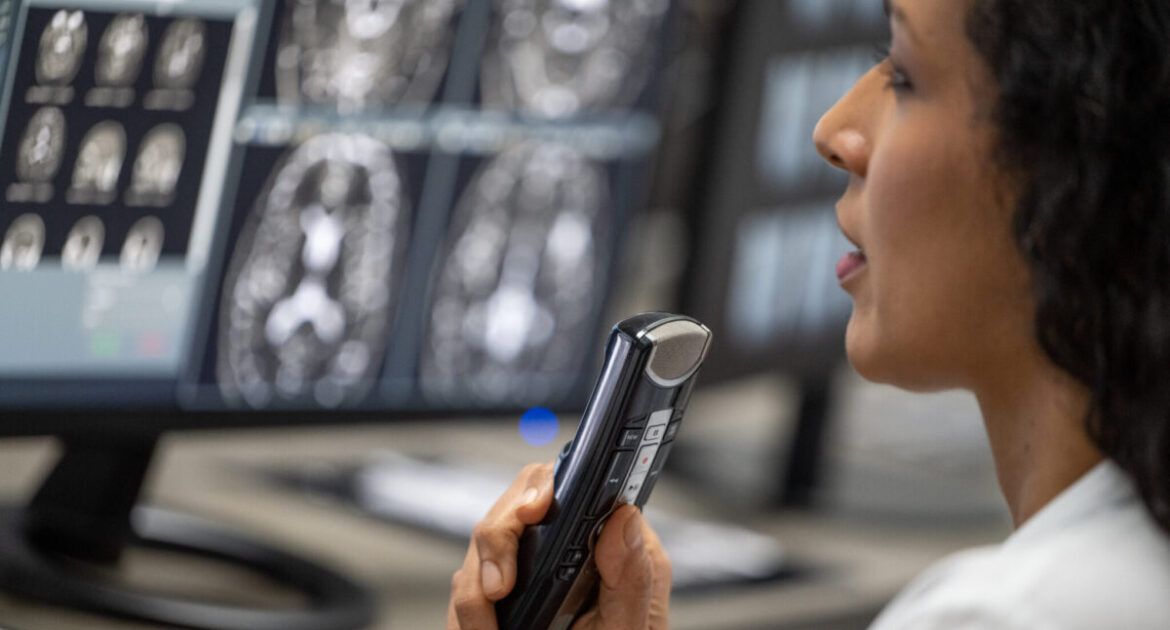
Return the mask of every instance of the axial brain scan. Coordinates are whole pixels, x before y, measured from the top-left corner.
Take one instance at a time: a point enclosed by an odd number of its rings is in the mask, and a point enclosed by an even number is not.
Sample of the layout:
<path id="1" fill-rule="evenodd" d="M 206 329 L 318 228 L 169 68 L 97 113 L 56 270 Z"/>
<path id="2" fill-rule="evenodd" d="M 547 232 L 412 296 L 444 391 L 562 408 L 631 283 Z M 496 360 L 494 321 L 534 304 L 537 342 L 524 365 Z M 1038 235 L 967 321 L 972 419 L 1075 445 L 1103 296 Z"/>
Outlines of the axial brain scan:
<path id="1" fill-rule="evenodd" d="M 30 270 L 36 268 L 40 261 L 44 246 L 45 236 L 45 226 L 43 220 L 35 214 L 27 213 L 17 218 L 12 224 L 7 231 L 0 249 L 0 269 Z"/>
<path id="2" fill-rule="evenodd" d="M 202 69 L 206 48 L 205 23 L 199 19 L 187 18 L 175 21 L 167 29 L 163 37 L 160 50 L 155 63 L 154 80 L 157 86 L 169 89 L 191 89 L 198 80 Z"/>
<path id="3" fill-rule="evenodd" d="M 606 242 L 608 186 L 603 169 L 566 146 L 533 143 L 520 145 L 485 163 L 474 177 L 455 210 L 445 261 L 437 280 L 421 367 L 422 384 L 429 396 L 442 399 L 468 399 L 477 403 L 521 403 L 553 396 L 552 383 L 576 366 L 583 353 L 576 343 L 590 338 L 594 305 L 598 304 L 604 287 L 598 264 L 606 256 L 601 244 Z"/>
<path id="4" fill-rule="evenodd" d="M 648 76 L 656 32 L 664 19 L 669 5 L 668 0 L 496 0 L 497 24 L 484 61 L 480 87 L 486 104 L 504 108 L 515 108 L 554 118 L 569 116 L 584 110 L 625 106 L 636 98 Z"/>
<path id="5" fill-rule="evenodd" d="M 126 149 L 126 137 L 122 127 L 118 122 L 106 121 L 97 125 L 87 133 L 82 143 L 73 173 L 72 184 L 74 188 L 106 193 L 113 192 L 120 176 Z"/>
<path id="6" fill-rule="evenodd" d="M 27 181 L 46 182 L 52 179 L 59 169 L 62 160 L 66 133 L 66 120 L 62 111 L 54 107 L 40 108 L 32 117 L 19 146 L 19 153 L 17 159 L 17 173 L 20 178 Z"/>
<path id="7" fill-rule="evenodd" d="M 134 164 L 131 182 L 131 191 L 140 196 L 153 196 L 164 198 L 173 194 L 181 174 L 185 159 L 186 141 L 182 130 L 177 124 L 165 123 L 154 128 L 145 136 Z"/>
<path id="8" fill-rule="evenodd" d="M 148 40 L 148 31 L 144 17 L 140 13 L 131 15 L 121 15 L 115 18 L 106 29 L 99 44 L 99 56 L 96 68 L 96 77 L 98 85 L 123 87 L 133 84 L 139 75 Z"/>
<path id="9" fill-rule="evenodd" d="M 91 215 L 82 218 L 70 229 L 62 254 L 62 267 L 68 270 L 81 271 L 93 268 L 99 260 L 105 237 L 105 228 L 100 219 Z"/>
<path id="10" fill-rule="evenodd" d="M 278 101 L 289 104 L 331 105 L 348 112 L 405 103 L 426 103 L 432 99 L 446 70 L 453 33 L 453 19 L 463 0 L 289 0 L 280 39 L 276 73 Z"/>
<path id="11" fill-rule="evenodd" d="M 394 291 L 399 284 L 398 253 L 407 228 L 408 216 L 395 158 L 385 144 L 361 135 L 327 134 L 315 137 L 291 151 L 275 169 L 237 243 L 223 292 L 220 318 L 218 376 L 225 397 L 261 408 L 275 401 L 311 402 L 328 408 L 358 401 L 367 393 L 384 355 Z"/>
<path id="12" fill-rule="evenodd" d="M 36 66 L 36 75 L 39 82 L 51 85 L 66 85 L 71 82 L 79 70 L 88 40 L 88 29 L 83 11 L 60 10 L 54 14 L 41 36 Z"/>

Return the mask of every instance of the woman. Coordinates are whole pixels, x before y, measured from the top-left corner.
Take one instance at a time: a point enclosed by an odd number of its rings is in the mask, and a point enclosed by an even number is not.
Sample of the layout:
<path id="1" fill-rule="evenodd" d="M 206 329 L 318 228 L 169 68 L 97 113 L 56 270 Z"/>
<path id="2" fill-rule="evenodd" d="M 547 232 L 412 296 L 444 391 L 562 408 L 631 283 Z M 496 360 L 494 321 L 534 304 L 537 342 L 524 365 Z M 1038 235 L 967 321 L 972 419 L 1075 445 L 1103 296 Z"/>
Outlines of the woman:
<path id="1" fill-rule="evenodd" d="M 857 247 L 838 267 L 839 281 L 855 302 L 846 335 L 847 357 L 865 378 L 914 390 L 969 389 L 979 402 L 1015 531 L 1000 547 L 957 554 L 921 576 L 874 623 L 879 630 L 951 628 L 1170 628 L 1170 4 L 1162 0 L 889 0 L 892 48 L 819 123 L 814 140 L 824 158 L 851 176 L 837 210 L 841 229 Z M 525 525 L 540 521 L 552 497 L 548 467 L 529 467 L 478 528 L 463 568 L 454 576 L 450 628 L 494 628 L 492 607 L 514 584 L 516 540 Z M 598 542 L 597 561 L 603 583 L 597 607 L 577 625 L 586 628 L 666 628 L 670 565 L 636 509 L 618 511 Z"/>

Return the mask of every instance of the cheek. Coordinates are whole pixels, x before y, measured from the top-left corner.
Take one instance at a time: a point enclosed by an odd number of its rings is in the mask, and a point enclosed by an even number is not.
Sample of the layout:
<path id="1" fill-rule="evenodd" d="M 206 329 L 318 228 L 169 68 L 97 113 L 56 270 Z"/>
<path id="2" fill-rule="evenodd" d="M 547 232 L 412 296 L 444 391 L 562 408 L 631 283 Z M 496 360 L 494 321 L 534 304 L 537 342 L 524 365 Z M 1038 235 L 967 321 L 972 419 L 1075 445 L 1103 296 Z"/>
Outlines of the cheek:
<path id="1" fill-rule="evenodd" d="M 846 344 L 850 359 L 864 377 L 913 389 L 937 389 L 961 384 L 963 366 L 972 364 L 987 314 L 986 309 L 998 290 L 1002 252 L 988 244 L 1008 232 L 990 203 L 987 178 L 977 177 L 972 156 L 948 148 L 974 144 L 959 142 L 941 147 L 938 141 L 916 142 L 908 134 L 886 144 L 873 156 L 866 189 L 862 236 L 870 267 L 855 295 L 855 310 L 847 331 Z"/>

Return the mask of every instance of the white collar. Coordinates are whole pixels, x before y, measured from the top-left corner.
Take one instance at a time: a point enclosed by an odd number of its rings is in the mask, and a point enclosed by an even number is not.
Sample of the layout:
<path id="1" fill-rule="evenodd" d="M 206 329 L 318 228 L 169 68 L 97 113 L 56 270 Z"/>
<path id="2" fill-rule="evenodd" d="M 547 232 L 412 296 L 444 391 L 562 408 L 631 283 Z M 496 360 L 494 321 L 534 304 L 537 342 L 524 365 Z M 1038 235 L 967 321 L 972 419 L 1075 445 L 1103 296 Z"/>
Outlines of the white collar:
<path id="1" fill-rule="evenodd" d="M 1003 543 L 1004 548 L 1047 537 L 1055 532 L 1081 522 L 1095 514 L 1103 513 L 1108 506 L 1136 500 L 1132 479 L 1111 460 L 1105 459 L 1090 470 L 1031 517 Z"/>

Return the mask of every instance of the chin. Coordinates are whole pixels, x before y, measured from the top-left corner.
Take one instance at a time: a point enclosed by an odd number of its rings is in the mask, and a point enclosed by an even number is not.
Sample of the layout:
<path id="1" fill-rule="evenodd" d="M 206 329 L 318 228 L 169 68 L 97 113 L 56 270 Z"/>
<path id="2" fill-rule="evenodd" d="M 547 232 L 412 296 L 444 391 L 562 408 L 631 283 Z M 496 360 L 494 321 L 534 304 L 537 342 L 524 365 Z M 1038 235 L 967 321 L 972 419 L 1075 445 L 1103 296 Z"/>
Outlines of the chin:
<path id="1" fill-rule="evenodd" d="M 925 348 L 916 348 L 913 343 L 900 342 L 885 335 L 878 335 L 873 327 L 857 321 L 856 316 L 850 319 L 846 330 L 845 341 L 846 354 L 849 362 L 856 372 L 866 380 L 875 383 L 891 385 L 905 390 L 917 392 L 931 392 L 949 389 L 954 386 L 947 385 L 943 377 L 944 371 L 932 365 Z"/>
<path id="2" fill-rule="evenodd" d="M 880 353 L 875 351 L 875 345 L 869 337 L 860 330 L 855 317 L 850 319 L 845 333 L 845 347 L 847 359 L 856 372 L 867 381 L 878 383 L 889 383 L 884 377 L 883 362 L 880 357 Z"/>

